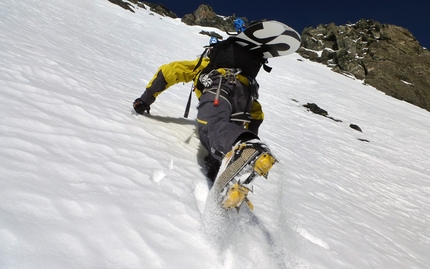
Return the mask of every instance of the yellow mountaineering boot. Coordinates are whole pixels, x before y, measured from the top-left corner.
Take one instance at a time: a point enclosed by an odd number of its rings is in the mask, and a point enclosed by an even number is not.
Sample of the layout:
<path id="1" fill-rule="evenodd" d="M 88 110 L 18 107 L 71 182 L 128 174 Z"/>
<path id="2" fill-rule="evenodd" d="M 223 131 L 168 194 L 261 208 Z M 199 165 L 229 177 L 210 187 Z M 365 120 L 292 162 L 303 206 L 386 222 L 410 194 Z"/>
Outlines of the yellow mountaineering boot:
<path id="1" fill-rule="evenodd" d="M 271 153 L 267 145 L 257 139 L 237 143 L 229 153 L 227 153 L 223 161 L 224 169 L 221 168 L 218 176 L 214 183 L 213 187 L 219 193 L 221 204 L 225 209 L 239 208 L 244 200 L 251 210 L 253 209 L 252 203 L 248 200 L 247 196 L 249 192 L 252 192 L 252 182 L 256 177 L 261 176 L 267 178 L 269 171 L 277 161 L 275 157 Z"/>

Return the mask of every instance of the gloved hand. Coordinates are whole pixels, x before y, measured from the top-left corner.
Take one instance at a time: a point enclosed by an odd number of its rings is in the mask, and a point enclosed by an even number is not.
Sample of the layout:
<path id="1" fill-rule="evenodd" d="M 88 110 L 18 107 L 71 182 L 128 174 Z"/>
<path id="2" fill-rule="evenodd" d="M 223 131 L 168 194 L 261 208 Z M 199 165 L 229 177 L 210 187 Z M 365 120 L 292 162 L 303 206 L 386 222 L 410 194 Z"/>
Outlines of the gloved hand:
<path id="1" fill-rule="evenodd" d="M 134 111 L 135 110 L 138 114 L 142 114 L 143 115 L 146 111 L 149 115 L 150 111 L 150 106 L 144 102 L 139 98 L 133 102 Z"/>

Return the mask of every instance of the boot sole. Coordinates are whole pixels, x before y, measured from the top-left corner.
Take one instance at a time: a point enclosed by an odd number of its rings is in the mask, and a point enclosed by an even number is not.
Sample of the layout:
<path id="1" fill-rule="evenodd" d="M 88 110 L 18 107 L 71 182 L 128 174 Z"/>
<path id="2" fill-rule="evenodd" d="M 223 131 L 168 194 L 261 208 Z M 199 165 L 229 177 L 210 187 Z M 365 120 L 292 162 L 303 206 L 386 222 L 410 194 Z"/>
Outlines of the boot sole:
<path id="1" fill-rule="evenodd" d="M 237 182 L 229 188 L 225 197 L 221 205 L 226 209 L 230 209 L 234 208 L 238 209 L 244 201 L 245 201 L 251 210 L 254 208 L 252 204 L 247 197 L 248 194 L 251 190 L 247 187 Z M 263 153 L 251 164 L 253 167 L 253 171 L 247 180 L 245 180 L 245 183 L 250 183 L 257 175 L 265 177 L 267 180 L 268 173 L 269 171 L 277 161 L 275 157 L 269 153 Z"/>

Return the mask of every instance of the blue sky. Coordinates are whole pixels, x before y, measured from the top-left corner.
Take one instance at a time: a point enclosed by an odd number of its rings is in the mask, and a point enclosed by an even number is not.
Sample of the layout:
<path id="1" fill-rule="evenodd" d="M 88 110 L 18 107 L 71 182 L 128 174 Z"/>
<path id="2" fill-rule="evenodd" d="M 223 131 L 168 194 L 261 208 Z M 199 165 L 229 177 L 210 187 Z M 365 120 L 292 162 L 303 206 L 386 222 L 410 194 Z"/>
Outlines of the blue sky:
<path id="1" fill-rule="evenodd" d="M 430 5 L 427 0 L 417 0 L 401 1 L 397 0 L 385 1 L 371 0 L 353 1 L 346 0 L 316 1 L 312 0 L 304 1 L 296 1 L 276 0 L 268 1 L 248 0 L 218 1 L 208 0 L 204 1 L 198 0 L 179 1 L 175 0 L 160 0 L 159 3 L 161 3 L 174 12 L 180 17 L 188 13 L 193 13 L 200 4 L 204 3 L 210 5 L 218 15 L 233 15 L 246 17 L 250 20 L 257 19 L 273 19 L 281 21 L 294 28 L 300 33 L 306 27 L 333 22 L 338 25 L 357 22 L 360 18 L 372 19 L 381 23 L 385 23 L 392 24 L 406 28 L 412 33 L 422 46 L 430 48 L 430 34 L 427 26 L 430 22 L 428 10 Z"/>

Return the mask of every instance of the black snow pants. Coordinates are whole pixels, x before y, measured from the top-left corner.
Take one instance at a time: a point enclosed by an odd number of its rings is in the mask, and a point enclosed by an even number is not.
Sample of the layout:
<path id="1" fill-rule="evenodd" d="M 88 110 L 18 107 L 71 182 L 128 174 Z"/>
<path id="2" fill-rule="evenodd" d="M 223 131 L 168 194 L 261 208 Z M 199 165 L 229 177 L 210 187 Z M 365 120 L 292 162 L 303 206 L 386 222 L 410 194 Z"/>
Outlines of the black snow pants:
<path id="1" fill-rule="evenodd" d="M 257 135 L 245 128 L 245 122 L 249 122 L 250 118 L 249 114 L 252 104 L 252 95 L 250 87 L 241 82 L 233 77 L 223 77 L 216 70 L 209 75 L 212 82 L 211 86 L 205 88 L 199 102 L 197 115 L 199 138 L 202 144 L 210 153 L 216 159 L 221 160 L 226 153 L 230 151 L 235 143 L 240 140 L 247 140 L 257 138 Z M 218 105 L 214 102 L 219 90 Z"/>

